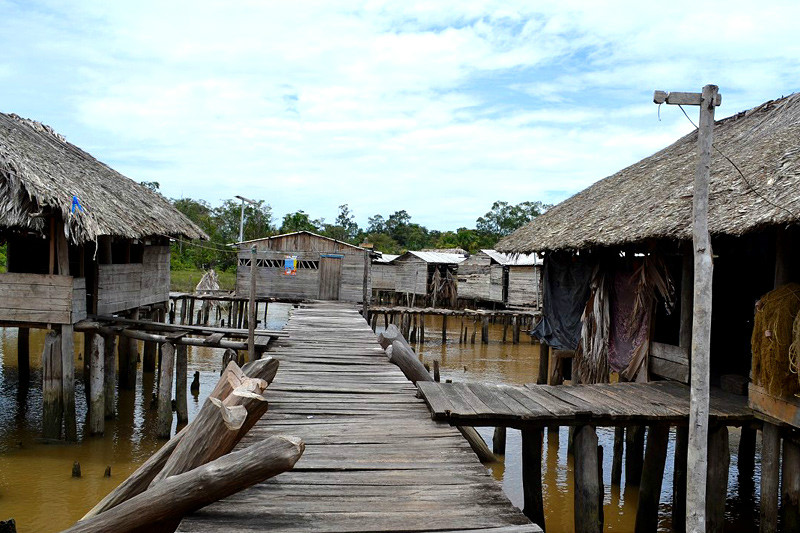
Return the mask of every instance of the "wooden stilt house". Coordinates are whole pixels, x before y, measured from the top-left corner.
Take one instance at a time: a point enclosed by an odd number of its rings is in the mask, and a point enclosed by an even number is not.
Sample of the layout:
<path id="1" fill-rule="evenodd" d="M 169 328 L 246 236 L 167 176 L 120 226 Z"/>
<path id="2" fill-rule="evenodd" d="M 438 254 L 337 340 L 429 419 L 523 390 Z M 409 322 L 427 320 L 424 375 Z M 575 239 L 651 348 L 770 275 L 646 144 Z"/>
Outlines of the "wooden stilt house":
<path id="1" fill-rule="evenodd" d="M 393 296 L 395 291 L 396 283 L 397 266 L 393 261 L 400 255 L 390 254 L 383 254 L 378 252 L 379 255 L 372 260 L 371 271 L 372 290 L 375 297 L 380 301 L 383 296 Z"/>
<path id="2" fill-rule="evenodd" d="M 373 251 L 306 231 L 292 233 L 248 241 L 239 243 L 236 290 L 238 294 L 248 294 L 250 285 L 251 259 L 251 247 L 256 246 L 257 296 L 291 299 L 317 299 L 362 302 L 366 278 L 368 295 L 372 286 L 369 274 Z"/>
<path id="3" fill-rule="evenodd" d="M 206 238 L 205 234 L 173 207 L 166 198 L 125 177 L 70 143 L 44 124 L 0 113 L 0 242 L 7 243 L 7 272 L 0 275 L 0 326 L 20 327 L 20 339 L 27 339 L 27 328 L 55 329 L 54 338 L 46 343 L 43 365 L 44 369 L 45 436 L 57 438 L 62 435 L 61 414 L 64 418 L 64 433 L 68 439 L 75 439 L 73 325 L 90 314 L 137 313 L 142 306 L 165 305 L 169 298 L 170 241 L 171 237 Z M 19 352 L 21 380 L 28 369 L 28 355 L 26 346 Z M 135 356 L 132 365 L 135 384 Z"/>
<path id="4" fill-rule="evenodd" d="M 455 306 L 457 295 L 457 282 L 456 277 L 458 265 L 466 259 L 466 254 L 425 251 L 409 251 L 392 261 L 397 265 L 396 292 L 405 295 L 409 304 L 418 305 L 425 304 L 434 306 Z"/>
<path id="5" fill-rule="evenodd" d="M 695 131 L 655 154 L 595 184 L 549 210 L 498 244 L 497 249 L 507 253 L 544 252 L 544 320 L 536 334 L 555 348 L 578 351 L 572 374 L 575 381 L 606 381 L 610 367 L 626 379 L 688 379 L 693 319 L 692 196 L 697 157 L 697 135 Z M 783 520 L 800 528 L 800 454 L 795 433 L 800 427 L 800 382 L 797 375 L 797 351 L 800 347 L 800 304 L 800 285 L 787 285 L 800 279 L 800 94 L 793 94 L 721 120 L 715 123 L 710 182 L 709 225 L 714 257 L 711 344 L 711 385 L 749 384 L 749 403 L 764 421 L 761 510 L 762 530 L 773 531 L 777 513 L 780 441 L 783 435 Z M 756 431 L 743 427 L 739 464 L 752 464 Z M 646 319 L 647 330 L 632 336 L 631 315 L 638 307 L 637 316 Z M 708 457 L 715 469 L 724 464 L 723 490 L 727 480 L 727 463 L 718 457 Z M 711 506 L 707 520 L 721 520 L 718 501 Z M 683 516 L 675 516 L 672 523 L 683 523 Z"/>
<path id="6" fill-rule="evenodd" d="M 538 307 L 540 299 L 539 295 L 542 260 L 535 254 L 505 254 L 487 248 L 472 255 L 458 265 L 458 297 L 461 299 L 505 304 L 511 306 Z"/>

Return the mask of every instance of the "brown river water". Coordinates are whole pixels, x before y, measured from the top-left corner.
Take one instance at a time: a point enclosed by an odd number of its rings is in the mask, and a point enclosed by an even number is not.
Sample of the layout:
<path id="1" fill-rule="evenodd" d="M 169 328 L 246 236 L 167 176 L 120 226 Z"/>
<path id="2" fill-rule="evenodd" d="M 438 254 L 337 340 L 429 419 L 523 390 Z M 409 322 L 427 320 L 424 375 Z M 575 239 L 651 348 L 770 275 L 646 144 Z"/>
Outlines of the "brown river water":
<path id="1" fill-rule="evenodd" d="M 151 455 L 164 442 L 155 438 L 156 413 L 149 408 L 154 386 L 153 375 L 139 373 L 135 391 L 119 391 L 117 420 L 106 421 L 106 431 L 103 437 L 90 437 L 83 434 L 86 405 L 83 382 L 82 338 L 76 337 L 76 399 L 80 434 L 78 444 L 48 444 L 38 439 L 41 406 L 41 354 L 45 332 L 31 331 L 31 384 L 27 390 L 19 390 L 17 377 L 16 328 L 0 329 L 0 520 L 15 517 L 19 533 L 45 533 L 59 531 L 71 525 Z M 425 361 L 440 359 L 442 379 L 517 384 L 534 382 L 538 368 L 538 346 L 529 343 L 527 334 L 522 336 L 520 345 L 502 344 L 502 325 L 490 325 L 490 344 L 459 344 L 458 331 L 451 334 L 445 347 L 441 342 L 439 317 L 429 317 L 426 321 L 426 343 L 416 348 Z M 543 462 L 544 506 L 548 533 L 573 531 L 572 461 L 567 452 L 567 428 L 547 432 Z M 738 430 L 731 429 L 731 462 L 725 531 L 752 531 L 756 529 L 757 503 L 760 468 L 760 450 L 756 458 L 756 478 L 740 484 L 737 475 Z M 611 456 L 614 429 L 598 428 L 599 444 L 604 447 L 605 531 L 633 532 L 638 489 L 610 486 Z M 508 429 L 505 461 L 487 466 L 515 506 L 522 506 L 520 431 Z M 200 395 L 189 397 L 189 415 L 192 419 L 218 380 L 222 354 L 221 350 L 189 347 L 189 375 L 200 371 Z M 659 512 L 660 531 L 671 531 L 670 516 L 671 486 L 674 433 L 671 437 Z M 271 303 L 267 323 L 268 329 L 280 329 L 287 319 L 291 306 Z M 73 461 L 81 462 L 82 478 L 71 478 Z M 494 428 L 477 428 L 490 445 Z M 107 466 L 111 466 L 112 477 L 102 477 Z"/>

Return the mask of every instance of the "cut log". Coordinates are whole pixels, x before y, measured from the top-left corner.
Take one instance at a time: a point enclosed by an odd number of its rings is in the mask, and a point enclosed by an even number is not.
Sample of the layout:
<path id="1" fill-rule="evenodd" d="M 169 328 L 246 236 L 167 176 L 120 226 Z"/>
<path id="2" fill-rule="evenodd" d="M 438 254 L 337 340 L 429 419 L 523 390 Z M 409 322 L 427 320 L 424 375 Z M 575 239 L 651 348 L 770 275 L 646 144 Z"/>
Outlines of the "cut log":
<path id="1" fill-rule="evenodd" d="M 418 381 L 433 381 L 433 379 L 423 365 L 419 360 L 413 350 L 400 340 L 394 340 L 390 348 L 386 350 L 390 361 L 401 369 L 407 378 L 414 383 Z"/>
<path id="2" fill-rule="evenodd" d="M 598 458 L 598 443 L 595 428 L 589 424 L 576 427 L 574 434 L 574 502 L 575 531 L 579 533 L 600 533 L 603 529 L 603 510 L 600 504 L 602 496 L 600 489 Z"/>
<path id="3" fill-rule="evenodd" d="M 402 335 L 400 331 L 396 325 L 390 324 L 387 329 L 378 336 L 378 342 L 385 351 L 396 340 L 400 342 L 410 350 L 412 350 L 410 345 Z"/>
<path id="4" fill-rule="evenodd" d="M 189 513 L 292 468 L 304 451 L 304 443 L 297 437 L 272 436 L 243 450 L 231 453 L 212 462 L 198 467 L 188 472 L 171 477 L 142 493 L 102 514 L 84 519 L 68 529 L 65 533 L 97 533 L 111 531 L 122 533 L 146 527 L 159 521 L 179 519 Z"/>

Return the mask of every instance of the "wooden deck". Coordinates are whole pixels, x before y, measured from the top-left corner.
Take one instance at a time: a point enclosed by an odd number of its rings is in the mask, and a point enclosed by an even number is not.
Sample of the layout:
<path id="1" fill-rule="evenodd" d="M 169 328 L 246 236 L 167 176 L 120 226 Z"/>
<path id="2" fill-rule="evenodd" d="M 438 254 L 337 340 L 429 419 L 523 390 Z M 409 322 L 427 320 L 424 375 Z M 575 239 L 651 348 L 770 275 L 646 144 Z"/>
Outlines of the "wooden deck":
<path id="1" fill-rule="evenodd" d="M 278 340 L 269 354 L 282 362 L 276 378 L 267 390 L 271 408 L 240 445 L 245 446 L 270 434 L 296 435 L 306 442 L 306 450 L 295 469 L 208 507 L 183 520 L 178 532 L 250 531 L 293 532 L 324 531 L 480 531 L 510 533 L 542 531 L 512 505 L 455 428 L 432 421 L 425 402 L 415 397 L 415 388 L 394 365 L 389 363 L 373 332 L 352 306 L 334 302 L 317 302 L 295 310 L 285 330 L 290 336 Z"/>
<path id="2" fill-rule="evenodd" d="M 689 386 L 676 382 L 660 381 L 647 383 L 624 383 L 566 386 L 537 385 L 511 386 L 474 383 L 449 383 L 419 382 L 419 388 L 431 411 L 434 419 L 457 425 L 523 427 L 554 424 L 565 425 L 590 424 L 597 426 L 647 424 L 655 422 L 687 423 L 689 415 Z M 737 426 L 754 420 L 754 414 L 747 404 L 747 397 L 736 395 L 712 388 L 710 402 L 710 422 Z"/>

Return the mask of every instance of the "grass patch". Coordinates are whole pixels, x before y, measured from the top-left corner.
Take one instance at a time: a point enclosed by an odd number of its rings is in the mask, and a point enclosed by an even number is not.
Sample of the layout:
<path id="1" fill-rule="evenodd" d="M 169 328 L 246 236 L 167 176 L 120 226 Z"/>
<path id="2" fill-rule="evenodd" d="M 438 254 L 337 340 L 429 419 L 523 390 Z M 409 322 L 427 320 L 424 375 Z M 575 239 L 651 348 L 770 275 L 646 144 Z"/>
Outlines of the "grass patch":
<path id="1" fill-rule="evenodd" d="M 203 275 L 205 271 L 197 270 L 173 270 L 171 273 L 171 291 L 182 292 L 193 292 Z M 220 285 L 220 290 L 227 290 L 231 291 L 235 289 L 236 277 L 236 272 L 218 272 Z"/>

